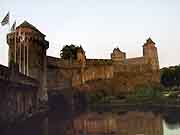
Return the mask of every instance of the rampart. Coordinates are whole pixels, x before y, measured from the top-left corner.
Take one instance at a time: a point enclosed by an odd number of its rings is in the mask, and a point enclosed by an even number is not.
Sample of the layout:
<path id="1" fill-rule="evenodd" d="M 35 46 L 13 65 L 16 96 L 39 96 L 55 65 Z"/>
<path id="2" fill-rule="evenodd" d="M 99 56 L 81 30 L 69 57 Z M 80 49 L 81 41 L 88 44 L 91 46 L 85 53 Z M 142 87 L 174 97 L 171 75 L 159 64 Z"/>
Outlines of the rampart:
<path id="1" fill-rule="evenodd" d="M 80 87 L 89 82 L 92 81 L 95 83 L 98 82 L 95 80 L 108 80 L 108 85 L 109 89 L 112 89 L 116 91 L 123 92 L 128 92 L 132 90 L 137 86 L 139 85 L 143 85 L 153 83 L 159 83 L 159 70 L 154 70 L 152 67 L 152 63 L 149 62 L 146 57 L 142 56 L 143 57 L 129 58 L 118 61 L 113 61 L 113 59 L 85 59 L 85 63 L 80 63 L 76 60 L 69 61 L 58 58 L 47 56 L 47 69 L 48 73 L 47 78 L 49 78 L 47 82 L 49 87 L 63 88 L 65 87 L 61 85 L 67 84 L 65 80 L 69 81 L 68 85 L 74 87 Z M 91 85 L 89 88 L 92 89 Z M 102 87 L 104 86 L 100 86 L 98 87 Z"/>
<path id="2" fill-rule="evenodd" d="M 21 83 L 26 85 L 37 86 L 39 85 L 39 82 L 36 80 L 23 74 L 19 72 L 13 67 L 11 67 L 9 68 L 2 65 L 0 65 L 0 79 L 5 80 L 16 83 Z"/>
<path id="3" fill-rule="evenodd" d="M 21 73 L 20 73 L 13 67 L 9 68 L 2 65 L 0 65 L 0 110 L 0 121 L 11 121 L 20 116 L 21 115 L 27 116 L 26 114 L 34 112 L 37 105 L 37 97 L 36 95 L 39 88 L 39 82 L 36 80 L 26 76 Z"/>

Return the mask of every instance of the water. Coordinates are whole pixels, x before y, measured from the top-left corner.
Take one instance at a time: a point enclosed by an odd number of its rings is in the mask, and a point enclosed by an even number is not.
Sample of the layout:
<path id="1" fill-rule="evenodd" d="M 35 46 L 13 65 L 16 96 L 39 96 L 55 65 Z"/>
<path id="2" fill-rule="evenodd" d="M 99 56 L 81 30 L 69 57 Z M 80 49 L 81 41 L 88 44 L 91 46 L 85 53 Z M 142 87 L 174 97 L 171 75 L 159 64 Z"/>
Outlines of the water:
<path id="1" fill-rule="evenodd" d="M 86 112 L 74 115 L 75 114 L 71 114 L 58 112 L 49 113 L 48 116 L 35 118 L 25 122 L 19 124 L 13 127 L 4 129 L 4 132 L 1 131 L 0 134 L 5 135 L 180 135 L 180 121 L 179 117 L 178 112 L 166 113 L 156 113 L 149 111 L 143 112 L 145 111 L 129 111 L 127 112 Z"/>

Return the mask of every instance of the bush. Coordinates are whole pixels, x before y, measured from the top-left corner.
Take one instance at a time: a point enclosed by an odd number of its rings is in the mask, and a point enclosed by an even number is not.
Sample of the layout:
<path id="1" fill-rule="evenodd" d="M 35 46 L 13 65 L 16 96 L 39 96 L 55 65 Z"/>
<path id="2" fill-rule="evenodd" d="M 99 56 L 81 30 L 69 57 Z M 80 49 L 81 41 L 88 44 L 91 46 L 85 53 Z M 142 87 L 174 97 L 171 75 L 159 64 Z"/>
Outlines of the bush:
<path id="1" fill-rule="evenodd" d="M 156 90 L 152 88 L 142 88 L 140 89 L 135 92 L 135 96 L 140 97 L 153 97 L 151 98 L 156 97 L 160 97 L 161 96 L 161 92 L 158 90 Z"/>
<path id="2" fill-rule="evenodd" d="M 128 101 L 140 101 L 138 100 L 142 101 L 143 99 L 143 101 L 155 99 L 160 99 L 162 96 L 163 98 L 161 90 L 150 86 L 142 86 L 144 87 L 139 87 L 135 89 L 133 93 L 132 93 L 127 97 L 128 99 Z"/>

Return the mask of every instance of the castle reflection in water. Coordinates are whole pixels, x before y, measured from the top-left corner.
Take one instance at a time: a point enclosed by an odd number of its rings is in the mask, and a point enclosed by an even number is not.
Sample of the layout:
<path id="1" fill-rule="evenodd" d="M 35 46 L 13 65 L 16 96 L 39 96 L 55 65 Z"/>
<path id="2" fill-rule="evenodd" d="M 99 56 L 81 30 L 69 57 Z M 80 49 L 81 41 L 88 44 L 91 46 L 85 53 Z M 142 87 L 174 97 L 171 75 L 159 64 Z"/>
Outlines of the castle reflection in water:
<path id="1" fill-rule="evenodd" d="M 168 113 L 163 113 L 163 114 L 159 112 L 157 113 L 149 111 L 131 111 L 125 112 L 87 112 L 79 114 L 72 114 L 72 112 L 66 112 L 65 114 L 61 112 L 50 112 L 47 116 L 39 117 L 39 116 L 35 118 L 15 126 L 16 127 L 4 129 L 4 133 L 2 133 L 0 129 L 0 135 L 179 135 L 180 131 L 180 119 L 176 116 L 179 116 L 179 112 L 175 113 L 169 113 L 166 115 L 164 115 Z"/>
<path id="2" fill-rule="evenodd" d="M 163 132 L 162 119 L 160 115 L 156 115 L 151 112 L 138 112 L 134 111 L 132 112 L 128 112 L 123 114 L 103 113 L 97 113 L 95 112 L 91 113 L 87 113 L 80 116 L 73 121 L 73 129 L 74 135 L 163 135 Z"/>

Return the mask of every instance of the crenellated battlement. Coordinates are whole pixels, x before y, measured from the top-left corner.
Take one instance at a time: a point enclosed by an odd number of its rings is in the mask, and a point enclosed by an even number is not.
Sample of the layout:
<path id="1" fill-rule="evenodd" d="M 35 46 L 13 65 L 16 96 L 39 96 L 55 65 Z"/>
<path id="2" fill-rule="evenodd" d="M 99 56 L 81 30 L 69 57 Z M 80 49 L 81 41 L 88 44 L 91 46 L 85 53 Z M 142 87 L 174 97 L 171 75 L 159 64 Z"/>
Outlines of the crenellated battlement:
<path id="1" fill-rule="evenodd" d="M 10 33 L 7 35 L 7 41 L 8 45 L 15 44 L 16 41 L 16 44 L 23 42 L 24 43 L 36 44 L 41 45 L 46 48 L 49 48 L 49 42 L 44 39 L 44 37 L 39 37 L 39 34 L 30 32 L 25 32 L 25 30 L 24 29 L 20 30 L 23 32 L 17 32 L 19 31 Z"/>
<path id="2" fill-rule="evenodd" d="M 86 64 L 89 65 L 111 65 L 112 64 L 112 60 L 110 59 L 86 59 Z"/>

